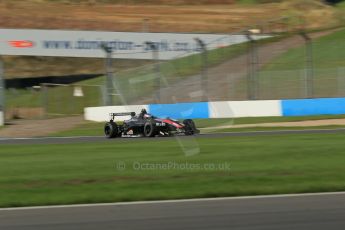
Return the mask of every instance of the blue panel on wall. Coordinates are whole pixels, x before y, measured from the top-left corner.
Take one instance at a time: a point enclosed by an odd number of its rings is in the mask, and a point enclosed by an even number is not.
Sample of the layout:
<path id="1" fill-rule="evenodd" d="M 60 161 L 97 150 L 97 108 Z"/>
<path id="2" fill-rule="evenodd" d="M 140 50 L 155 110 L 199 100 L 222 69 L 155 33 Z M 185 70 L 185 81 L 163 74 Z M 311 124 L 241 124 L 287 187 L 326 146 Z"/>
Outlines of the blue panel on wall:
<path id="1" fill-rule="evenodd" d="M 168 117 L 176 119 L 185 119 L 190 118 L 188 119 L 201 118 L 209 118 L 208 102 L 197 102 L 195 103 L 188 103 L 166 104 L 150 104 L 149 107 L 149 112 L 153 115 L 159 117 Z"/>
<path id="2" fill-rule="evenodd" d="M 345 98 L 321 98 L 319 99 L 306 99 L 286 100 L 282 100 L 282 112 L 283 116 L 299 116 L 314 115 L 341 114 L 345 114 Z"/>

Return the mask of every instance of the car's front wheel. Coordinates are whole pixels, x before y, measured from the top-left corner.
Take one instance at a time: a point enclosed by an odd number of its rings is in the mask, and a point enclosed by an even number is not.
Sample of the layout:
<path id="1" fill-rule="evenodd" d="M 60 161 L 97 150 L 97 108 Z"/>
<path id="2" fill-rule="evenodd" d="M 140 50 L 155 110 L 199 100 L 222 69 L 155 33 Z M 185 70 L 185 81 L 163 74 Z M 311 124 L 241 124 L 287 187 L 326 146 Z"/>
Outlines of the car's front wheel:
<path id="1" fill-rule="evenodd" d="M 114 138 L 119 136 L 118 130 L 118 126 L 117 125 L 115 122 L 107 122 L 104 127 L 104 133 L 107 138 Z"/>

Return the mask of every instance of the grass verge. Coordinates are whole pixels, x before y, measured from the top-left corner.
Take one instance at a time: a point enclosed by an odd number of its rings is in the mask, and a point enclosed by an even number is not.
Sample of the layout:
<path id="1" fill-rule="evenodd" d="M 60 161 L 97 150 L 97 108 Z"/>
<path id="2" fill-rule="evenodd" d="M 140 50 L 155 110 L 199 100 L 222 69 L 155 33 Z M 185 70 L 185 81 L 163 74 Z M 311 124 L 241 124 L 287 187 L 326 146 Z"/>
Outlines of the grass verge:
<path id="1" fill-rule="evenodd" d="M 186 150 L 190 147 L 200 149 L 200 153 L 193 156 L 186 157 L 177 141 L 173 139 L 166 139 L 162 140 L 152 139 L 125 141 L 106 141 L 102 143 L 91 143 L 60 145 L 3 145 L 0 150 L 0 207 L 38 205 L 107 202 L 205 197 L 232 196 L 266 194 L 334 191 L 345 190 L 345 169 L 343 165 L 345 159 L 343 142 L 345 134 L 314 134 L 312 135 L 288 135 L 249 137 L 182 139 Z"/>

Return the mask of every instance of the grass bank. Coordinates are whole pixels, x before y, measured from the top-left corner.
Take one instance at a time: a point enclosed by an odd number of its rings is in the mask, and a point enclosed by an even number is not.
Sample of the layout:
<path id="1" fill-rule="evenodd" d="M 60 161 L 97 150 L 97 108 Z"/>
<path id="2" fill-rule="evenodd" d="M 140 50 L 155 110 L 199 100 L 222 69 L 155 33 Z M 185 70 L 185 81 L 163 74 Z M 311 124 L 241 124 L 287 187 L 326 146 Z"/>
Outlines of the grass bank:
<path id="1" fill-rule="evenodd" d="M 329 35 L 324 36 L 313 40 L 313 60 L 314 68 L 323 68 L 325 69 L 330 68 L 345 67 L 345 48 L 344 44 L 345 34 L 345 28 Z M 289 50 L 278 57 L 272 63 L 268 64 L 264 67 L 264 70 L 292 70 L 301 69 L 305 68 L 305 45 Z"/>
<path id="2" fill-rule="evenodd" d="M 272 62 L 264 66 L 260 71 L 258 75 L 260 92 L 260 98 L 264 99 L 268 99 L 275 95 L 275 98 L 302 98 L 307 97 L 306 91 L 307 85 L 306 79 L 307 75 L 307 68 L 306 45 L 288 50 L 279 56 Z M 311 45 L 312 61 L 313 68 L 312 72 L 313 78 L 313 97 L 340 97 L 345 95 L 344 91 L 345 53 L 345 28 L 331 34 L 313 40 Z"/>

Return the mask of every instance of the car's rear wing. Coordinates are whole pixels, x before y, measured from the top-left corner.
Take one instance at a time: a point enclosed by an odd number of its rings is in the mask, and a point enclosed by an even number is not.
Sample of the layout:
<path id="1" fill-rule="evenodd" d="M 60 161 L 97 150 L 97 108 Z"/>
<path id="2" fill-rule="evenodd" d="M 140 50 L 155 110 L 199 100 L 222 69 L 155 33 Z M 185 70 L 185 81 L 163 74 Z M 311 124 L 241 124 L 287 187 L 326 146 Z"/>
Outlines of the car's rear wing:
<path id="1" fill-rule="evenodd" d="M 132 116 L 132 117 L 136 115 L 136 113 L 134 112 L 125 112 L 121 113 L 110 113 L 109 115 L 111 120 L 115 120 L 113 119 L 117 116 Z"/>

